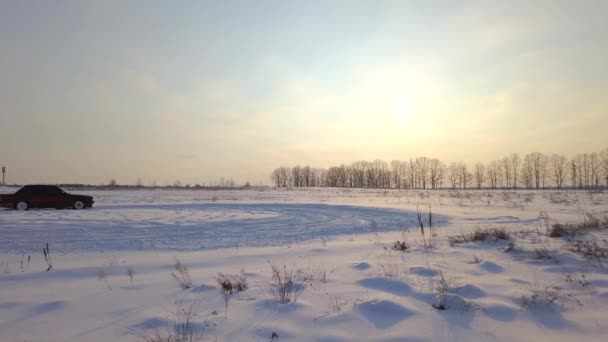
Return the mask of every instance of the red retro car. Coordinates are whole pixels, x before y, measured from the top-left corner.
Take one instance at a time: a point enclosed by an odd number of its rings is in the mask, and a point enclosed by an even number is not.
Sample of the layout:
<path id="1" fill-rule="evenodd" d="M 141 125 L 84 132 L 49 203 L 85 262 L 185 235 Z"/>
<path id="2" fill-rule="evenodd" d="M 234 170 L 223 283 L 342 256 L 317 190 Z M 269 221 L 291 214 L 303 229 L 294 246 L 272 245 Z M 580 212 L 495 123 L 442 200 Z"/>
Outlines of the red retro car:
<path id="1" fill-rule="evenodd" d="M 26 210 L 30 208 L 54 208 L 61 209 L 65 208 L 82 209 L 92 207 L 94 202 L 91 196 L 69 194 L 58 186 L 50 185 L 25 185 L 14 194 L 10 195 L 0 195 L 0 206 L 22 210 Z"/>

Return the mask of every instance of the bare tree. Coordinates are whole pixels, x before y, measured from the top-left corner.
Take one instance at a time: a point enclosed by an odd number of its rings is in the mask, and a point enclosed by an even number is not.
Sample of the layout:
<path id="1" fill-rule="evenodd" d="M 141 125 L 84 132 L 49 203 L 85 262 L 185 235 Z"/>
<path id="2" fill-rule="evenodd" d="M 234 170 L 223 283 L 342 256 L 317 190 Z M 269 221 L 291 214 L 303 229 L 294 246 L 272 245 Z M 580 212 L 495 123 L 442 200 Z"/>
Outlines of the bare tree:
<path id="1" fill-rule="evenodd" d="M 307 165 L 308 166 L 303 167 L 302 170 L 302 176 L 303 184 L 302 186 L 306 187 L 310 187 L 311 185 L 311 176 L 312 172 L 311 167 Z"/>
<path id="2" fill-rule="evenodd" d="M 505 185 L 505 179 L 502 164 L 501 160 L 496 160 L 496 167 L 497 183 L 498 181 L 497 187 L 502 188 L 504 188 L 508 186 L 509 185 Z"/>
<path id="3" fill-rule="evenodd" d="M 338 167 L 331 167 L 327 170 L 326 174 L 326 178 L 327 186 L 332 187 L 338 187 L 340 176 L 340 168 Z"/>
<path id="4" fill-rule="evenodd" d="M 293 167 L 291 171 L 291 175 L 292 185 L 295 187 L 301 187 L 303 182 L 302 180 L 302 176 L 301 169 L 302 169 L 300 165 L 297 165 Z"/>
<path id="5" fill-rule="evenodd" d="M 578 173 L 578 168 L 577 163 L 575 159 L 572 159 L 570 163 L 570 170 L 571 184 L 572 188 L 576 188 L 577 187 Z"/>
<path id="6" fill-rule="evenodd" d="M 600 152 L 600 162 L 604 180 L 605 182 L 605 186 L 608 187 L 608 147 Z"/>
<path id="7" fill-rule="evenodd" d="M 498 185 L 498 170 L 500 167 L 498 161 L 491 161 L 488 166 L 487 171 L 487 175 L 489 179 L 491 188 L 496 189 Z"/>
<path id="8" fill-rule="evenodd" d="M 483 185 L 484 179 L 486 173 L 484 164 L 480 163 L 477 163 L 475 166 L 475 178 L 477 185 L 478 189 L 481 189 L 482 185 Z"/>
<path id="9" fill-rule="evenodd" d="M 350 169 L 353 187 L 358 188 L 364 188 L 365 186 L 365 170 L 367 163 L 368 162 L 362 161 L 356 161 L 351 164 Z"/>
<path id="10" fill-rule="evenodd" d="M 470 173 L 468 171 L 466 163 L 462 162 L 459 162 L 457 167 L 458 169 L 458 176 L 459 180 L 460 188 L 465 189 L 466 189 L 471 177 Z"/>
<path id="11" fill-rule="evenodd" d="M 511 172 L 513 180 L 513 188 L 517 188 L 517 183 L 519 171 L 521 163 L 521 159 L 519 155 L 520 154 L 514 153 L 512 154 L 511 154 L 509 158 L 510 162 Z"/>
<path id="12" fill-rule="evenodd" d="M 455 189 L 458 182 L 459 176 L 459 168 L 457 163 L 453 162 L 449 165 L 449 166 L 447 170 L 448 172 L 448 178 L 450 182 L 452 189 Z"/>
<path id="13" fill-rule="evenodd" d="M 511 161 L 509 157 L 505 157 L 501 160 L 502 172 L 502 173 L 504 177 L 504 181 L 507 188 L 511 186 L 511 173 L 512 169 L 511 165 Z"/>
<path id="14" fill-rule="evenodd" d="M 567 171 L 567 161 L 565 156 L 557 154 L 553 154 L 550 158 L 551 168 L 553 179 L 558 189 L 562 188 L 563 181 L 565 180 Z"/>
<path id="15" fill-rule="evenodd" d="M 537 166 L 535 166 L 536 188 L 539 189 L 539 184 L 541 188 L 545 188 L 548 166 L 548 160 L 547 156 L 541 153 L 539 153 L 537 161 Z"/>
<path id="16" fill-rule="evenodd" d="M 326 170 L 321 168 L 314 168 L 312 171 L 312 175 L 311 177 L 313 185 L 312 186 L 322 187 L 325 186 Z"/>
<path id="17" fill-rule="evenodd" d="M 290 168 L 288 167 L 281 167 L 279 168 L 279 172 L 281 175 L 281 186 L 284 187 L 291 187 L 292 183 L 291 179 L 291 175 Z"/>
<path id="18" fill-rule="evenodd" d="M 573 157 L 574 165 L 576 169 L 578 188 L 584 188 L 588 187 L 589 183 L 589 175 L 588 154 L 578 154 Z"/>
<path id="19" fill-rule="evenodd" d="M 521 180 L 525 187 L 529 189 L 533 187 L 534 173 L 534 167 L 533 169 L 534 161 L 534 157 L 532 153 L 530 153 L 525 155 L 522 165 L 521 170 Z"/>
<path id="20" fill-rule="evenodd" d="M 599 188 L 601 176 L 600 173 L 601 171 L 600 160 L 597 153 L 593 152 L 594 153 L 589 154 L 589 160 L 588 158 L 589 164 L 590 182 L 589 186 L 592 188 Z"/>
<path id="21" fill-rule="evenodd" d="M 540 189 L 541 185 L 544 186 L 544 181 L 546 176 L 547 162 L 547 157 L 543 154 L 539 152 L 534 152 L 526 155 L 524 159 L 524 164 L 523 168 L 525 171 L 523 175 L 527 184 L 527 187 L 531 187 L 532 183 L 536 189 Z"/>
<path id="22" fill-rule="evenodd" d="M 429 159 L 426 157 L 420 157 L 416 159 L 416 163 L 418 168 L 418 181 L 419 187 L 422 187 L 422 189 L 426 189 L 427 185 L 427 181 L 429 165 Z"/>
<path id="23" fill-rule="evenodd" d="M 279 167 L 273 171 L 271 175 L 271 179 L 275 185 L 275 186 L 280 187 L 286 187 L 291 186 L 291 169 L 288 167 Z"/>
<path id="24" fill-rule="evenodd" d="M 282 183 L 281 179 L 281 175 L 278 167 L 275 169 L 274 169 L 271 175 L 271 179 L 273 183 L 276 187 L 280 187 Z"/>
<path id="25" fill-rule="evenodd" d="M 445 164 L 438 159 L 436 158 L 430 160 L 429 165 L 429 180 L 431 184 L 431 188 L 434 189 L 440 188 L 445 168 Z"/>
<path id="26" fill-rule="evenodd" d="M 392 187 L 399 189 L 402 187 L 402 182 L 400 168 L 401 170 L 401 163 L 403 162 L 396 160 L 392 160 L 390 166 L 391 164 L 391 171 Z"/>

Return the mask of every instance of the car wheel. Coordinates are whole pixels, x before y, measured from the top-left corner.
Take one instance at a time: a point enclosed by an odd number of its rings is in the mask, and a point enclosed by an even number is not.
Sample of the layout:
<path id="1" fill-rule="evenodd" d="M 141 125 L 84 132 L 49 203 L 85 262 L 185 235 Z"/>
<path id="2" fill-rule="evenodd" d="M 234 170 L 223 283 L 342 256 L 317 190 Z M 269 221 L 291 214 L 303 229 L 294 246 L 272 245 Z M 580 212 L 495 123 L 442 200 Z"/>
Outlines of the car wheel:
<path id="1" fill-rule="evenodd" d="M 23 211 L 28 209 L 28 203 L 24 201 L 21 201 L 17 203 L 15 207 L 16 207 L 17 210 Z"/>
<path id="2" fill-rule="evenodd" d="M 81 201 L 75 201 L 73 207 L 75 209 L 79 210 L 84 208 L 84 203 Z"/>

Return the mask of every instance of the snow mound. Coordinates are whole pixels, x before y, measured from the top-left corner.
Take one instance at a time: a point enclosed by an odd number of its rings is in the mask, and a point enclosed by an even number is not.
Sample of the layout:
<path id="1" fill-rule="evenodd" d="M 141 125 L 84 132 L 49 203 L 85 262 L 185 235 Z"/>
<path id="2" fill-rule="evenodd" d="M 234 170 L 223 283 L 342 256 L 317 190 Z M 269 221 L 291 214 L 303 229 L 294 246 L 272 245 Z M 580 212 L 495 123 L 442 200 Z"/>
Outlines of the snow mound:
<path id="1" fill-rule="evenodd" d="M 460 295 L 452 293 L 442 293 L 435 296 L 433 300 L 432 306 L 436 309 L 441 310 L 451 310 L 460 311 L 460 312 L 469 310 L 471 307 L 473 305 Z"/>
<path id="2" fill-rule="evenodd" d="M 366 278 L 359 281 L 358 284 L 365 288 L 370 289 L 381 291 L 400 296 L 407 296 L 412 293 L 412 288 L 407 284 L 398 280 L 391 279 L 382 277 L 372 277 L 370 278 Z"/>
<path id="3" fill-rule="evenodd" d="M 477 286 L 470 284 L 465 284 L 465 285 L 458 287 L 456 291 L 458 294 L 466 298 L 474 299 L 479 298 L 486 297 L 486 292 Z"/>
<path id="4" fill-rule="evenodd" d="M 480 268 L 481 268 L 486 271 L 492 273 L 502 273 L 504 269 L 503 267 L 495 263 L 488 261 L 482 261 L 484 262 L 480 263 Z"/>
<path id="5" fill-rule="evenodd" d="M 378 301 L 374 300 L 361 303 L 362 304 L 357 305 L 356 309 L 360 314 L 374 325 L 377 329 L 386 329 L 393 326 L 415 314 L 416 313 L 392 301 L 387 300 Z"/>
<path id="6" fill-rule="evenodd" d="M 353 268 L 354 268 L 358 270 L 366 270 L 372 267 L 371 266 L 369 263 L 365 262 L 361 262 L 359 263 L 353 264 Z"/>
<path id="7" fill-rule="evenodd" d="M 419 276 L 424 277 L 431 277 L 435 276 L 439 274 L 436 270 L 426 267 L 410 267 L 410 272 Z"/>

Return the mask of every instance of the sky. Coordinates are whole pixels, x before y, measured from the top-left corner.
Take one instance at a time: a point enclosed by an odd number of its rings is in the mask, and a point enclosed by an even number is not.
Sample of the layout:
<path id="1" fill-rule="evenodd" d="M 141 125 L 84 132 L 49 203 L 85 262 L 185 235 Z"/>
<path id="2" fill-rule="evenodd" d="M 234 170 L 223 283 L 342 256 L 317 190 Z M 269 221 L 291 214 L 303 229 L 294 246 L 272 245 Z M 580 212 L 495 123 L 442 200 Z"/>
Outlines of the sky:
<path id="1" fill-rule="evenodd" d="M 272 168 L 300 164 L 324 167 L 360 160 L 401 160 L 419 156 L 436 157 L 446 161 L 485 162 L 515 152 L 575 153 L 598 151 L 608 146 L 608 19 L 608 1 L 354 1 L 60 1 L 0 0 L 0 164 L 7 166 L 7 183 L 106 183 L 111 179 L 131 185 L 141 178 L 145 184 L 214 183 L 222 177 L 257 184 L 269 184 Z"/>

